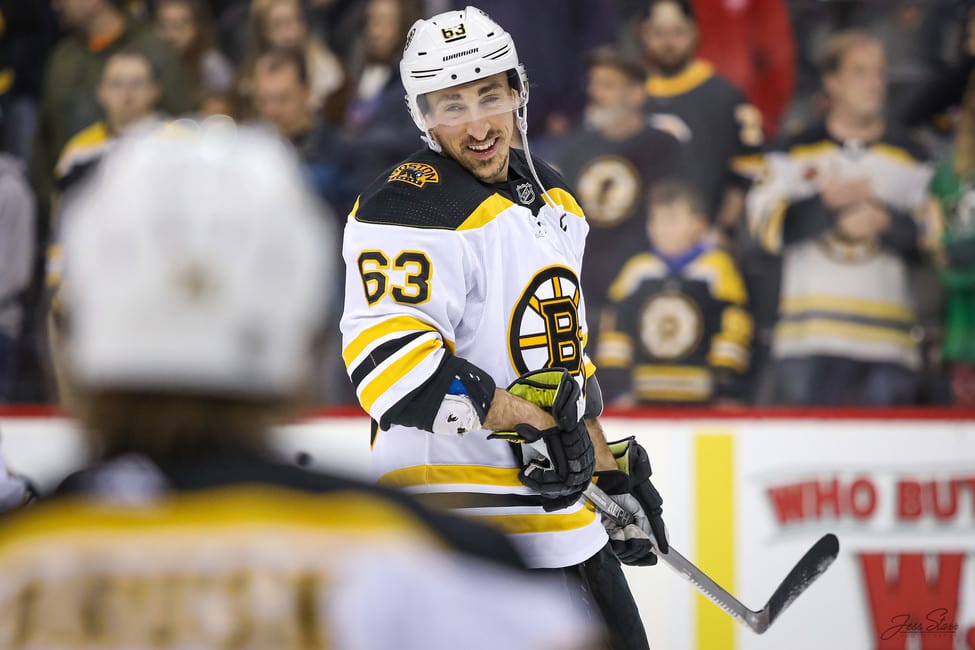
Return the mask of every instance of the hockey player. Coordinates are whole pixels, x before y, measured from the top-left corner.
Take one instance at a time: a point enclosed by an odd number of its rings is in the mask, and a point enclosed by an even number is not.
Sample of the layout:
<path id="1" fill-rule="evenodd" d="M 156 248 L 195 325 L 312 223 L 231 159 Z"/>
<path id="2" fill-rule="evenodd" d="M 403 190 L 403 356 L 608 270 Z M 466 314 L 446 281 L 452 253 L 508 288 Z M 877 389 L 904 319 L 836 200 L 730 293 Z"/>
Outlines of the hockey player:
<path id="1" fill-rule="evenodd" d="M 344 359 L 361 404 L 373 418 L 373 469 L 380 483 L 401 488 L 431 504 L 444 506 L 506 530 L 531 567 L 550 569 L 580 577 L 609 626 L 614 647 L 647 647 L 646 635 L 616 556 L 635 565 L 656 562 L 651 539 L 666 553 L 660 497 L 649 481 L 650 467 L 645 452 L 631 438 L 609 448 L 596 419 L 602 408 L 593 365 L 584 354 L 587 330 L 579 274 L 587 227 L 582 210 L 557 172 L 511 144 L 517 136 L 526 144 L 528 83 L 510 35 L 478 8 L 469 7 L 416 22 L 408 35 L 401 66 L 408 108 L 427 146 L 382 175 L 360 194 L 345 230 L 346 298 L 342 322 Z M 607 531 L 580 495 L 595 471 L 603 487 L 638 515 L 641 525 Z"/>
<path id="2" fill-rule="evenodd" d="M 0 524 L 0 647 L 12 650 L 48 648 L 296 648 L 319 649 L 455 648 L 460 637 L 471 648 L 592 648 L 593 629 L 561 589 L 523 571 L 506 539 L 491 529 L 426 510 L 398 493 L 269 461 L 270 426 L 297 403 L 312 372 L 330 298 L 330 236 L 302 178 L 296 158 L 281 142 L 259 131 L 224 127 L 193 133 L 182 127 L 121 140 L 69 207 L 63 235 L 66 264 L 63 289 L 67 370 L 73 384 L 81 422 L 101 461 L 66 480 L 57 496 Z M 533 604 L 532 618 L 509 606 L 512 598 Z"/>

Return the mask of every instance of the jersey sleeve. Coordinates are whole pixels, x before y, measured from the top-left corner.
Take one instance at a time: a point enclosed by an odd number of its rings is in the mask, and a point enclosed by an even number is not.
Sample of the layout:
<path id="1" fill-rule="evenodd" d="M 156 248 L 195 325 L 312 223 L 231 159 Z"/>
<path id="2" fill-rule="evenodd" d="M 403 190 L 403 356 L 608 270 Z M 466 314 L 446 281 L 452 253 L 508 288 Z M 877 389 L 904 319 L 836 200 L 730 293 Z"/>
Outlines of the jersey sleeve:
<path id="1" fill-rule="evenodd" d="M 747 307 L 747 295 L 744 282 L 731 257 L 721 251 L 716 251 L 709 255 L 711 264 L 715 271 L 710 287 L 712 297 L 716 303 L 720 314 L 720 325 L 711 338 L 707 364 L 712 368 L 715 379 L 715 390 L 718 396 L 738 397 L 742 389 L 743 378 L 750 364 L 750 349 L 753 333 L 753 319 Z"/>
<path id="2" fill-rule="evenodd" d="M 361 406 L 384 428 L 394 423 L 430 429 L 438 407 L 455 379 L 460 380 L 468 392 L 482 391 L 483 395 L 470 394 L 473 401 L 486 413 L 494 387 L 491 378 L 454 356 L 455 326 L 460 322 L 473 271 L 468 242 L 451 230 L 367 223 L 350 218 L 345 231 L 343 255 L 346 266 L 345 308 L 341 323 L 344 362 Z"/>

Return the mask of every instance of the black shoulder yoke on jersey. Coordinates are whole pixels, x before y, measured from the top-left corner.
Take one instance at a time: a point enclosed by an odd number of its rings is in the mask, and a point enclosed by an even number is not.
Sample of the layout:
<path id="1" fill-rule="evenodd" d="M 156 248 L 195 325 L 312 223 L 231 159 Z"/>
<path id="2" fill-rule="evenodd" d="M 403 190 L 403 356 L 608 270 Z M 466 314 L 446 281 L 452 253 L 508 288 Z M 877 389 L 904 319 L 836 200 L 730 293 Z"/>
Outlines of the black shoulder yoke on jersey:
<path id="1" fill-rule="evenodd" d="M 884 132 L 878 139 L 864 144 L 867 148 L 878 145 L 883 145 L 900 150 L 918 162 L 922 162 L 928 159 L 928 155 L 923 146 L 918 142 L 904 129 L 888 121 Z M 818 121 L 805 130 L 787 138 L 776 148 L 788 152 L 800 147 L 813 147 L 824 144 L 834 144 L 842 148 L 845 143 L 831 135 L 827 128 L 825 121 Z"/>
<path id="2" fill-rule="evenodd" d="M 455 551 L 511 567 L 525 568 L 514 548 L 504 535 L 496 530 L 466 519 L 426 508 L 408 495 L 373 484 L 270 462 L 255 454 L 240 451 L 222 453 L 218 456 L 209 454 L 196 458 L 157 466 L 163 478 L 165 489 L 180 493 L 261 485 L 289 489 L 298 493 L 328 495 L 347 493 L 372 497 L 404 511 Z M 87 495 L 112 499 L 113 493 L 132 485 L 132 481 L 113 479 L 115 461 L 110 461 L 75 473 L 64 480 L 52 498 Z M 126 499 L 127 494 L 114 494 L 116 499 Z"/>
<path id="3" fill-rule="evenodd" d="M 499 194 L 518 204 L 517 186 L 529 182 L 534 189 L 532 202 L 527 206 L 533 209 L 542 204 L 541 191 L 531 176 L 523 150 L 511 148 L 509 167 L 509 181 L 497 184 L 483 183 L 453 159 L 427 149 L 419 150 L 407 159 L 383 173 L 360 196 L 352 215 L 359 222 L 421 228 L 456 230 L 487 198 Z M 558 173 L 542 161 L 534 159 L 535 166 L 546 189 L 558 188 L 568 191 L 568 186 Z"/>

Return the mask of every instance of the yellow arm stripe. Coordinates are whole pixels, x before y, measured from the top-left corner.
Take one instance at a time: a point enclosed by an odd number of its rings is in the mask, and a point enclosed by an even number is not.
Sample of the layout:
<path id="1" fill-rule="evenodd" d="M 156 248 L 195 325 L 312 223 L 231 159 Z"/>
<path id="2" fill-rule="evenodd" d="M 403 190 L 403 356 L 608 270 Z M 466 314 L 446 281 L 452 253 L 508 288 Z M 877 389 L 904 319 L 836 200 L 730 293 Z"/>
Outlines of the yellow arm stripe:
<path id="1" fill-rule="evenodd" d="M 480 228 L 494 220 L 500 213 L 514 205 L 511 201 L 496 193 L 486 199 L 458 226 L 457 231 L 470 230 Z"/>
<path id="2" fill-rule="evenodd" d="M 777 253 L 781 251 L 783 243 L 782 238 L 782 234 L 785 215 L 789 204 L 785 199 L 779 199 L 774 204 L 768 216 L 765 220 L 765 226 L 763 231 L 759 233 L 761 243 L 766 250 L 773 253 Z"/>
<path id="3" fill-rule="evenodd" d="M 501 468 L 478 465 L 418 465 L 394 470 L 383 475 L 378 482 L 383 485 L 394 488 L 404 488 L 428 484 L 463 484 L 517 487 L 523 486 L 518 478 L 519 468 Z"/>
<path id="4" fill-rule="evenodd" d="M 890 343 L 908 349 L 914 349 L 916 344 L 909 334 L 881 327 L 851 323 L 843 323 L 822 319 L 812 319 L 801 322 L 787 323 L 780 323 L 776 328 L 775 334 L 776 338 L 790 339 L 799 339 L 811 336 L 828 336 L 872 342 Z"/>
<path id="5" fill-rule="evenodd" d="M 366 385 L 362 386 L 359 392 L 360 403 L 366 411 L 370 412 L 375 401 L 394 385 L 405 377 L 422 362 L 442 347 L 440 339 L 431 339 L 409 351 L 383 370 L 370 382 Z"/>
<path id="6" fill-rule="evenodd" d="M 790 315 L 813 311 L 837 312 L 847 314 L 899 321 L 909 325 L 914 323 L 914 314 L 910 308 L 894 303 L 864 300 L 857 298 L 853 298 L 820 294 L 812 294 L 803 296 L 783 299 L 780 310 L 783 315 Z"/>
<path id="7" fill-rule="evenodd" d="M 397 316 L 385 319 L 359 333 L 343 351 L 343 359 L 347 368 L 366 349 L 379 339 L 396 332 L 408 333 L 418 331 L 438 331 L 434 326 L 411 316 Z M 449 351 L 453 352 L 454 346 L 453 342 L 444 340 L 444 344 Z"/>
<path id="8" fill-rule="evenodd" d="M 597 368 L 593 362 L 587 358 L 584 364 L 584 370 L 586 378 L 590 377 L 596 372 Z"/>
<path id="9" fill-rule="evenodd" d="M 730 256 L 722 250 L 714 250 L 702 256 L 693 264 L 710 270 L 714 273 L 710 289 L 715 298 L 740 305 L 746 302 L 747 296 L 743 282 Z"/>
<path id="10" fill-rule="evenodd" d="M 473 516 L 474 520 L 500 529 L 507 534 L 524 534 L 558 532 L 581 528 L 593 522 L 596 515 L 589 505 L 569 515 L 551 514 L 523 515 L 505 515 Z"/>

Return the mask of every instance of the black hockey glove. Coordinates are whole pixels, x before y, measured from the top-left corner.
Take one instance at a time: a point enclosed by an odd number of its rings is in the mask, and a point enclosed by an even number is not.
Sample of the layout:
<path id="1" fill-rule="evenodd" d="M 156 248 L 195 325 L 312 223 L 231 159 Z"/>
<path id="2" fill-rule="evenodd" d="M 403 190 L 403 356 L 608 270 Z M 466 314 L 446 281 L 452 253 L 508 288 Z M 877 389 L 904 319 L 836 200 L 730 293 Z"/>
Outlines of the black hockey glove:
<path id="1" fill-rule="evenodd" d="M 669 549 L 665 525 L 662 519 L 662 498 L 649 480 L 652 472 L 646 450 L 635 441 L 634 436 L 608 444 L 617 462 L 618 470 L 601 471 L 595 473 L 597 485 L 619 505 L 634 516 L 635 522 L 622 528 L 613 518 L 603 515 L 603 523 L 609 535 L 612 549 L 623 564 L 644 566 L 657 564 L 657 558 L 654 552 L 654 540 L 660 552 L 667 553 Z"/>
<path id="2" fill-rule="evenodd" d="M 581 391 L 577 383 L 565 369 L 555 368 L 530 372 L 520 377 L 508 387 L 508 391 L 551 412 L 556 422 L 554 427 L 542 430 L 526 424 L 515 425 L 515 431 L 500 431 L 492 433 L 489 438 L 505 440 L 519 445 L 525 465 L 518 474 L 523 484 L 539 492 L 543 498 L 543 507 L 548 511 L 566 508 L 576 502 L 592 477 L 595 464 L 594 450 L 587 429 L 581 419 L 582 412 Z"/>

